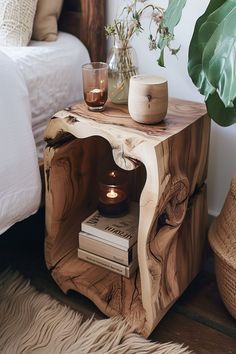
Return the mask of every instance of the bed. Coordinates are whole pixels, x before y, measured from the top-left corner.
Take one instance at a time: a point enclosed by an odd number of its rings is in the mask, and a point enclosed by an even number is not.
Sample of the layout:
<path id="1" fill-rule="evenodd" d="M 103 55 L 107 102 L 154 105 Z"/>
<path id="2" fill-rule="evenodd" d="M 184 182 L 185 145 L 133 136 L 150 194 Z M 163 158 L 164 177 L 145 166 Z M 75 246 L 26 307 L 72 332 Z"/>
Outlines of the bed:
<path id="1" fill-rule="evenodd" d="M 65 107 L 70 105 L 79 100 L 82 96 L 81 65 L 89 61 L 105 61 L 105 38 L 104 34 L 105 14 L 105 0 L 65 0 L 59 22 L 59 34 L 56 42 L 47 42 L 31 41 L 28 47 L 0 47 L 0 65 L 1 75 L 0 98 L 1 133 L 0 146 L 1 151 L 0 158 L 0 235 L 15 223 L 28 217 L 38 210 L 42 196 L 42 180 L 39 167 L 42 167 L 44 144 L 43 134 L 48 121 L 53 114 Z"/>

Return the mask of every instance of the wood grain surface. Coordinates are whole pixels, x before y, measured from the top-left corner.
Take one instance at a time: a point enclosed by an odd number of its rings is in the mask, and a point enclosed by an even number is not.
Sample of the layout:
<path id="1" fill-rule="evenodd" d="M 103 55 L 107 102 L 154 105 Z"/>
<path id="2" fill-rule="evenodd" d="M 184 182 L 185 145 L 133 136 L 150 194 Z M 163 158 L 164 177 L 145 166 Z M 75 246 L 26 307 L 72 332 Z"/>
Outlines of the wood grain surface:
<path id="1" fill-rule="evenodd" d="M 90 55 L 91 61 L 105 61 L 106 57 L 106 41 L 104 28 L 105 24 L 106 2 L 105 0 L 65 0 L 64 3 L 61 15 L 59 21 L 59 29 L 72 34 L 79 38 L 85 45 L 88 50 Z"/>
<path id="2" fill-rule="evenodd" d="M 138 332 L 147 337 L 171 306 L 182 293 L 199 271 L 201 263 L 206 233 L 207 219 L 206 187 L 204 183 L 206 176 L 207 168 L 210 122 L 202 105 L 196 103 L 170 99 L 169 112 L 164 122 L 154 126 L 143 126 L 135 122 L 129 117 L 126 107 L 109 105 L 104 113 L 92 114 L 88 111 L 83 102 L 69 109 L 57 113 L 50 122 L 45 134 L 48 144 L 45 154 L 46 201 L 46 233 L 45 254 L 47 265 L 56 281 L 65 293 L 71 288 L 89 297 L 99 309 L 109 316 L 119 313 L 128 318 L 131 326 Z M 133 187 L 134 196 L 139 202 L 140 209 L 138 239 L 138 254 L 139 268 L 132 278 L 128 279 L 102 268 L 77 259 L 78 234 L 82 220 L 97 208 L 98 194 L 98 182 L 101 175 L 107 168 L 114 167 L 115 163 L 126 171 Z"/>

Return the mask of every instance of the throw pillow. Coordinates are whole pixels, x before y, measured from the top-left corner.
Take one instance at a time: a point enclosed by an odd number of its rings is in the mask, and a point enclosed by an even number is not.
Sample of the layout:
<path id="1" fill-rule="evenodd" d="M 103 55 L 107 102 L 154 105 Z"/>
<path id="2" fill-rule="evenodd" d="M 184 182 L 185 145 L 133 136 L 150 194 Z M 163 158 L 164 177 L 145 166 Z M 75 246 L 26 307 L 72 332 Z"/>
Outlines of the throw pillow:
<path id="1" fill-rule="evenodd" d="M 42 41 L 54 41 L 57 39 L 58 29 L 57 22 L 61 12 L 63 0 L 38 0 L 37 8 L 36 10 L 36 14 L 33 27 L 33 34 L 32 39 Z"/>
<path id="2" fill-rule="evenodd" d="M 0 46 L 25 46 L 29 43 L 32 33 L 33 23 L 36 10 L 37 0 L 0 0 Z"/>

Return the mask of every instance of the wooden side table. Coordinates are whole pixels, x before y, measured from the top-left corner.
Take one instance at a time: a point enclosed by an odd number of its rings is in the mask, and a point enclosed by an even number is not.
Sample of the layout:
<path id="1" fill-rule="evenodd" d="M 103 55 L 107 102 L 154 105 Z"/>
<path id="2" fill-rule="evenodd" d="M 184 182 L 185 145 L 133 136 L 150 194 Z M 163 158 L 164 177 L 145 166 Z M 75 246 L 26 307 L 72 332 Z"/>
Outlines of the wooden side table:
<path id="1" fill-rule="evenodd" d="M 46 230 L 45 253 L 46 263 L 55 280 L 64 292 L 73 289 L 88 297 L 108 316 L 120 314 L 126 317 L 139 333 L 148 336 L 170 307 L 181 294 L 196 275 L 200 268 L 206 234 L 207 214 L 206 187 L 204 182 L 206 178 L 210 127 L 210 120 L 206 114 L 205 105 L 174 99 L 170 99 L 168 114 L 164 121 L 157 125 L 142 125 L 135 122 L 130 118 L 126 106 L 114 105 L 108 102 L 104 113 L 91 113 L 82 101 L 73 107 L 59 112 L 51 119 L 45 133 L 47 144 L 45 155 L 46 200 Z M 140 209 L 138 240 L 138 256 L 139 268 L 132 278 L 128 279 L 110 271 L 84 261 L 77 259 L 78 234 L 82 220 L 97 208 L 98 196 L 98 179 L 103 169 L 112 168 L 116 165 L 129 171 L 130 185 L 132 189 L 132 199 L 139 201 Z"/>

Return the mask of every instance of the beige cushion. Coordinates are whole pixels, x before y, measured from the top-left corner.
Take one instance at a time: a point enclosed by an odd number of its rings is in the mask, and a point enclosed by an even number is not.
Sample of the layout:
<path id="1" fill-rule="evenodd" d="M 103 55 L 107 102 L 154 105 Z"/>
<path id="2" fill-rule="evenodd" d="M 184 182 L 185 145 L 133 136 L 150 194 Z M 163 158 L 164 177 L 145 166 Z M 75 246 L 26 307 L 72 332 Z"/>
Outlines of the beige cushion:
<path id="1" fill-rule="evenodd" d="M 29 43 L 32 33 L 33 23 L 37 4 L 37 0 L 0 0 L 0 45 L 5 46 L 25 46 Z"/>
<path id="2" fill-rule="evenodd" d="M 35 16 L 33 30 L 33 34 L 32 39 L 42 41 L 54 41 L 57 39 L 58 29 L 57 22 L 62 8 L 63 0 L 38 0 L 38 3 Z"/>

